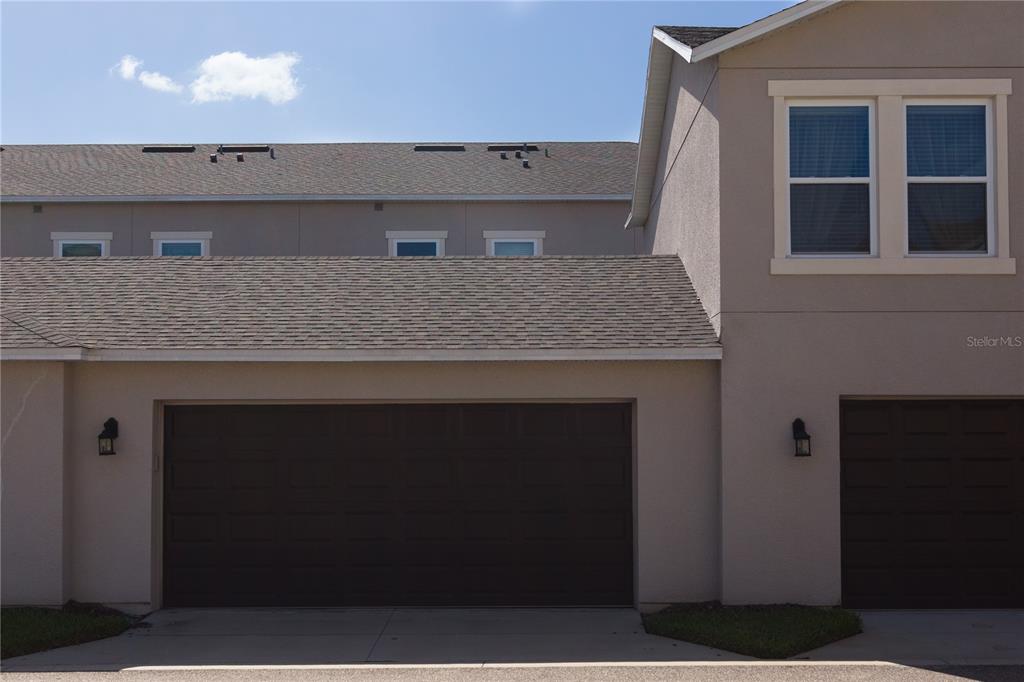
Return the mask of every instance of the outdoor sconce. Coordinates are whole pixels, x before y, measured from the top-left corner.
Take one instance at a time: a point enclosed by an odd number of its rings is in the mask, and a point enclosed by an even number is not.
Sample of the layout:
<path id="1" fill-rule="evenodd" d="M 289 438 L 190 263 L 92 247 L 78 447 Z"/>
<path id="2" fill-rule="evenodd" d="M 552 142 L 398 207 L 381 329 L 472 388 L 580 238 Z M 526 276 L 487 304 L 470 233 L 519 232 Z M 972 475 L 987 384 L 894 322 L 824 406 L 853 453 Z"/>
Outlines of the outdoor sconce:
<path id="1" fill-rule="evenodd" d="M 810 443 L 811 437 L 806 431 L 804 421 L 798 417 L 792 424 L 793 436 L 795 443 L 795 456 L 800 457 L 806 457 L 811 455 Z"/>
<path id="2" fill-rule="evenodd" d="M 114 441 L 118 436 L 118 421 L 114 418 L 110 418 L 103 423 L 103 430 L 98 437 L 98 447 L 99 455 L 112 455 L 116 454 L 114 448 Z"/>

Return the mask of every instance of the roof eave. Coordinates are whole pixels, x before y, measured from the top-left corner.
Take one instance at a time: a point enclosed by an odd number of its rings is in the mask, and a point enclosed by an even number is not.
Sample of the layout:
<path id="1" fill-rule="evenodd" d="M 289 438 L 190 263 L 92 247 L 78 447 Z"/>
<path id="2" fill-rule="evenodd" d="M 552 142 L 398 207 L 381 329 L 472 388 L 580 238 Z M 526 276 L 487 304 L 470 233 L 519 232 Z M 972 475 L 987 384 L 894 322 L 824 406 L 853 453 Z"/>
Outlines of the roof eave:
<path id="1" fill-rule="evenodd" d="M 718 345 L 702 347 L 588 349 L 345 349 L 96 349 L 70 348 L 17 348 L 7 347 L 0 349 L 0 360 L 7 361 L 29 360 L 133 362 L 459 362 L 482 361 L 488 362 L 565 361 L 654 361 L 721 360 L 722 348 Z"/>
<path id="2" fill-rule="evenodd" d="M 390 194 L 361 195 L 301 194 L 214 195 L 0 195 L 0 203 L 137 203 L 222 202 L 290 202 L 313 201 L 346 202 L 375 202 L 379 201 L 400 202 L 495 202 L 499 201 L 520 202 L 524 201 L 553 202 L 596 201 L 630 201 L 630 193 L 604 193 L 600 194 L 528 194 L 493 195 L 461 194 L 408 194 L 404 195 Z"/>

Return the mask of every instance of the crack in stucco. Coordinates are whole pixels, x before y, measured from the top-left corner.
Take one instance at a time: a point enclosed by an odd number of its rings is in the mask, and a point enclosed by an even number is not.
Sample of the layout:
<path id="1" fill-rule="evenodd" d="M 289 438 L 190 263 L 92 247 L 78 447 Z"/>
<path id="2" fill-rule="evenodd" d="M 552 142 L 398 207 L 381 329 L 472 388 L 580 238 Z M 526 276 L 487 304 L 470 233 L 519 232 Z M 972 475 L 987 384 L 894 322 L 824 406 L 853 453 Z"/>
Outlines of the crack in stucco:
<path id="1" fill-rule="evenodd" d="M 44 366 L 41 372 L 22 393 L 20 404 L 11 421 L 4 433 L 0 442 L 0 454 L 6 454 L 6 444 L 8 439 L 19 422 L 27 406 L 29 399 L 37 386 L 46 377 L 49 372 L 49 366 Z"/>

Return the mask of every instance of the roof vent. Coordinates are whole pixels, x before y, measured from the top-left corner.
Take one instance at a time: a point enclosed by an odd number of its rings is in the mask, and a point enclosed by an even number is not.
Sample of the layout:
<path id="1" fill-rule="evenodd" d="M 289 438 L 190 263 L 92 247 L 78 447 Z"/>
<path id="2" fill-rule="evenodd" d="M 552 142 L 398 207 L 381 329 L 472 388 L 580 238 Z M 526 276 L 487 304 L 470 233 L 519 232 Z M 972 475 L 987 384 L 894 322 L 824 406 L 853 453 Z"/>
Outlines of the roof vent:
<path id="1" fill-rule="evenodd" d="M 522 167 L 527 169 L 530 168 L 529 160 L 527 159 L 523 159 L 522 163 Z"/>
<path id="2" fill-rule="evenodd" d="M 487 146 L 487 151 L 517 151 L 526 152 L 539 151 L 539 146 L 523 143 L 522 143 L 520 144 L 493 144 Z"/>
<path id="3" fill-rule="evenodd" d="M 507 152 L 501 152 L 500 154 L 500 158 L 503 160 L 507 160 L 508 159 L 508 155 Z"/>
<path id="4" fill-rule="evenodd" d="M 239 162 L 243 162 L 244 160 L 244 155 L 241 153 L 237 153 L 236 156 L 236 161 Z"/>
<path id="5" fill-rule="evenodd" d="M 147 145 L 142 148 L 142 153 L 191 153 L 195 151 L 195 145 Z"/>
<path id="6" fill-rule="evenodd" d="M 465 152 L 465 146 L 463 145 L 426 144 L 414 145 L 414 151 L 419 152 Z"/>
<path id="7" fill-rule="evenodd" d="M 515 158 L 520 159 L 524 158 L 523 157 L 522 151 L 517 150 L 515 153 Z"/>
<path id="8" fill-rule="evenodd" d="M 217 163 L 218 161 L 217 154 L 214 153 L 209 155 L 209 159 L 211 163 Z"/>
<path id="9" fill-rule="evenodd" d="M 269 152 L 272 148 L 268 145 L 223 145 L 223 144 L 218 147 L 218 152 L 223 153 L 252 152 Z"/>

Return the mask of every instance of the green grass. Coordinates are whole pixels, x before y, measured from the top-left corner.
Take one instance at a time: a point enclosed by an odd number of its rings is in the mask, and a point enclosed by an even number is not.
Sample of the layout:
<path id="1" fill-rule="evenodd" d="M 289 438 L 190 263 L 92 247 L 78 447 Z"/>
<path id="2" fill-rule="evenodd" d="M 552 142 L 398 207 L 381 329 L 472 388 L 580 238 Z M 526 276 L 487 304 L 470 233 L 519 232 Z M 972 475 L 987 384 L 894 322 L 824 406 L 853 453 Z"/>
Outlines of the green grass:
<path id="1" fill-rule="evenodd" d="M 715 603 L 674 606 L 644 617 L 644 624 L 649 633 L 713 647 L 760 658 L 773 659 L 785 659 L 861 632 L 862 625 L 858 614 L 839 608 L 823 608 L 795 605 L 724 606 Z"/>
<path id="2" fill-rule="evenodd" d="M 120 634 L 135 623 L 136 619 L 120 612 L 102 607 L 79 604 L 70 602 L 61 609 L 53 609 L 30 607 L 12 607 L 0 609 L 0 658 L 6 658 L 100 639 Z"/>

